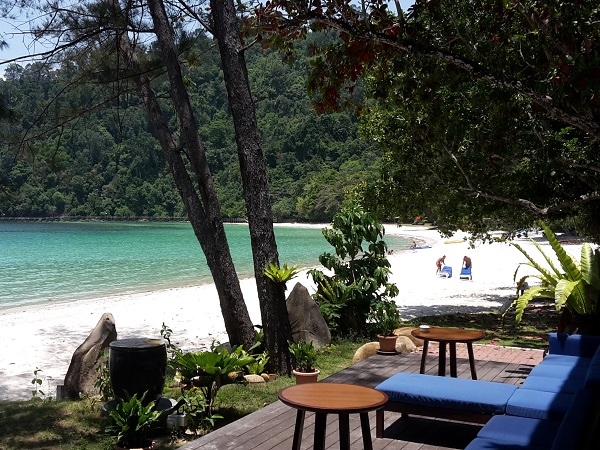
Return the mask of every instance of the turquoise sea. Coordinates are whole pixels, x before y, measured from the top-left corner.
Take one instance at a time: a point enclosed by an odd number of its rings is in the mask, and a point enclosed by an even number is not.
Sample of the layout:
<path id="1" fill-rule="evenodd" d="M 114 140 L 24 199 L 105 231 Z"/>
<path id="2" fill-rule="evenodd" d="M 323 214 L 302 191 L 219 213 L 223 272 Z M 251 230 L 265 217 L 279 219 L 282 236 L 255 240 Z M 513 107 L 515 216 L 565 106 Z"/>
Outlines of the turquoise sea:
<path id="1" fill-rule="evenodd" d="M 203 254 L 190 223 L 112 222 L 0 222 L 0 309 L 37 303 L 72 300 L 118 294 L 140 292 L 210 283 L 212 279 Z M 318 265 L 318 256 L 325 251 L 334 251 L 322 236 L 320 228 L 275 226 L 280 261 L 305 267 Z M 248 227 L 241 224 L 226 225 L 226 230 L 237 272 L 242 279 L 253 276 L 252 259 Z M 389 247 L 399 250 L 408 246 L 410 242 L 400 237 L 390 236 L 385 239 Z"/>

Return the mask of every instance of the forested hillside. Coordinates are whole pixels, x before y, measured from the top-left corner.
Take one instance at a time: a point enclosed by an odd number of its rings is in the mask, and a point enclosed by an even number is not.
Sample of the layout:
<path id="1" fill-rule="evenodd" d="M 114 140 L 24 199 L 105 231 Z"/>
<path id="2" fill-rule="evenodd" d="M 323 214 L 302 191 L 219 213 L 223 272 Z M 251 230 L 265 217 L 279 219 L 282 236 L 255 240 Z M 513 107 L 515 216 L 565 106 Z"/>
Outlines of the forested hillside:
<path id="1" fill-rule="evenodd" d="M 137 97 L 125 89 L 125 82 L 79 82 L 88 79 L 71 61 L 64 61 L 54 68 L 40 64 L 9 66 L 0 82 L 0 92 L 12 113 L 10 118 L 0 120 L 0 216 L 115 216 L 124 218 L 134 216 L 179 217 L 185 213 L 166 166 L 163 155 Z M 306 86 L 309 69 L 309 46 L 324 36 L 314 35 L 302 43 L 292 64 L 284 63 L 278 53 L 258 47 L 248 50 L 247 61 L 269 173 L 274 218 L 278 221 L 293 220 L 328 221 L 338 209 L 345 190 L 364 180 L 375 177 L 380 158 L 374 146 L 358 137 L 356 118 L 349 111 L 320 115 L 313 110 Z M 187 76 L 189 91 L 199 119 L 201 134 L 206 143 L 211 167 L 217 183 L 223 215 L 233 218 L 246 217 L 233 130 L 217 51 L 209 37 L 198 35 L 195 40 Z M 162 95 L 168 95 L 168 84 L 164 82 Z M 150 46 L 146 58 L 153 59 L 153 53 Z"/>

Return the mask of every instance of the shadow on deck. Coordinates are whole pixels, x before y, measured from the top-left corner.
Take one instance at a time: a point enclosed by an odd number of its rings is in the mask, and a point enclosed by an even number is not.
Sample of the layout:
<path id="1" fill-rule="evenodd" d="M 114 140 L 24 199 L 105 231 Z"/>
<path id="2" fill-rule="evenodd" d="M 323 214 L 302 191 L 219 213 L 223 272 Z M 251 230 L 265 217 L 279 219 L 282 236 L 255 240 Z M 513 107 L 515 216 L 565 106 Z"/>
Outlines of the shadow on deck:
<path id="1" fill-rule="evenodd" d="M 182 447 L 181 450 L 212 449 L 218 450 L 233 449 L 241 450 L 260 449 L 291 450 L 296 414 L 295 410 L 277 401 L 256 412 L 242 418 Z M 414 416 L 407 419 L 401 419 L 398 413 L 385 412 L 385 438 L 375 439 L 375 413 L 369 414 L 374 450 L 430 450 L 463 449 L 475 437 L 481 426 L 472 424 Z M 391 356 L 376 355 L 349 367 L 321 381 L 323 383 L 347 383 L 373 387 L 394 374 L 400 372 L 418 373 L 421 357 L 420 353 Z M 529 364 L 515 364 L 491 361 L 478 361 L 476 365 L 478 378 L 484 380 L 518 385 L 522 383 L 533 367 Z M 336 415 L 328 415 L 326 449 L 339 450 L 338 420 Z M 351 444 L 353 449 L 362 449 L 362 438 L 359 416 L 354 414 L 350 416 Z M 314 425 L 314 414 L 307 412 L 301 449 L 312 449 Z M 470 378 L 468 360 L 458 358 L 458 377 Z M 427 373 L 432 374 L 437 373 L 437 356 L 428 356 Z"/>

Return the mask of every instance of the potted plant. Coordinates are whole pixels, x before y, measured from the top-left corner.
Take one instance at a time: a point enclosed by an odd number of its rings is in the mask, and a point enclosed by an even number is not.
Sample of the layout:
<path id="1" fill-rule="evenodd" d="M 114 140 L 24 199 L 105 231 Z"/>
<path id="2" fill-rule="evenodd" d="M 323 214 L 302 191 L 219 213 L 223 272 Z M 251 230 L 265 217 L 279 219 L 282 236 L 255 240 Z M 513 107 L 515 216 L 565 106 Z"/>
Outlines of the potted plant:
<path id="1" fill-rule="evenodd" d="M 296 343 L 288 341 L 289 346 L 289 350 L 296 362 L 296 369 L 292 371 L 296 377 L 296 384 L 301 384 L 317 382 L 320 371 L 315 367 L 316 363 L 317 350 L 312 342 L 308 342 L 301 340 Z"/>
<path id="2" fill-rule="evenodd" d="M 378 338 L 381 353 L 396 354 L 396 349 L 395 351 L 397 337 L 393 331 L 400 326 L 400 315 L 396 303 L 391 300 L 381 300 L 372 307 L 369 316 L 369 320 L 374 328 Z"/>
<path id="3" fill-rule="evenodd" d="M 145 392 L 139 399 L 136 393 L 127 400 L 118 397 L 116 405 L 109 410 L 109 414 L 112 420 L 111 424 L 105 428 L 105 432 L 110 435 L 116 436 L 117 440 L 114 449 L 137 449 L 150 450 L 154 448 L 154 443 L 147 436 L 148 431 L 159 422 L 162 412 L 155 410 L 154 400 L 144 406 L 144 398 L 146 394 Z"/>

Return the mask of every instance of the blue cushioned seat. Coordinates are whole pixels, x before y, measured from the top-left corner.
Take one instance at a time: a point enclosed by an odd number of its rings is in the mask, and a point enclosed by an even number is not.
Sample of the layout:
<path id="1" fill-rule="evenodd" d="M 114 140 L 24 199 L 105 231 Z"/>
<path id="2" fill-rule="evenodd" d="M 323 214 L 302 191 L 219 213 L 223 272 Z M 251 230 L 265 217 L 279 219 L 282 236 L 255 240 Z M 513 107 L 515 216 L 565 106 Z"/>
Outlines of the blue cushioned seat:
<path id="1" fill-rule="evenodd" d="M 442 377 L 430 375 L 406 373 L 398 373 L 378 385 L 376 389 L 387 394 L 390 401 L 478 412 L 485 414 L 504 414 L 507 402 L 513 393 L 518 390 L 516 386 L 508 384 L 468 379 Z"/>
<path id="2" fill-rule="evenodd" d="M 498 415 L 491 418 L 480 431 L 476 437 L 498 441 L 506 441 L 521 445 L 534 446 L 550 447 L 557 434 L 560 422 L 545 420 L 505 415 Z"/>
<path id="3" fill-rule="evenodd" d="M 572 367 L 559 365 L 545 364 L 543 361 L 531 370 L 529 375 L 565 379 L 577 379 L 584 381 L 587 375 L 588 367 Z"/>
<path id="4" fill-rule="evenodd" d="M 574 378 L 576 379 L 567 379 L 551 377 L 546 377 L 533 375 L 529 375 L 521 387 L 521 389 L 525 389 L 549 392 L 560 393 L 573 394 L 584 387 L 584 379 Z"/>
<path id="5" fill-rule="evenodd" d="M 544 365 L 558 365 L 572 367 L 581 367 L 588 368 L 592 361 L 592 358 L 587 358 L 567 355 L 551 354 L 547 354 L 542 361 Z"/>
<path id="6" fill-rule="evenodd" d="M 576 356 L 587 358 L 593 358 L 600 347 L 600 336 L 596 336 L 586 335 L 558 333 L 554 332 L 549 334 L 549 354 L 558 354 Z"/>
<path id="7" fill-rule="evenodd" d="M 541 419 L 557 420 L 561 420 L 568 409 L 573 398 L 573 395 L 524 389 L 518 389 L 510 398 L 506 406 L 506 413 L 511 415 Z"/>
<path id="8" fill-rule="evenodd" d="M 469 444 L 464 450 L 548 450 L 548 447 L 540 447 L 513 443 L 502 441 L 497 441 L 489 439 L 477 438 L 472 441 Z"/>

